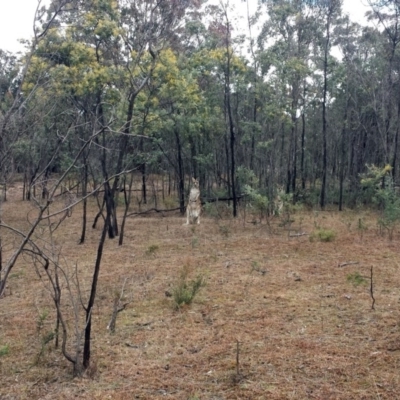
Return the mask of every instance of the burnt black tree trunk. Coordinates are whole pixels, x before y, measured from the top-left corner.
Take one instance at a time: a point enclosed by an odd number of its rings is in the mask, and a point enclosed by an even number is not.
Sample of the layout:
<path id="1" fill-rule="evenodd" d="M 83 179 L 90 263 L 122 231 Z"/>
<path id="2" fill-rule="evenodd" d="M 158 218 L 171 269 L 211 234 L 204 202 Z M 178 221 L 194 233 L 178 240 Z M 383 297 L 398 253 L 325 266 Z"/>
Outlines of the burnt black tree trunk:
<path id="1" fill-rule="evenodd" d="M 330 46 L 331 25 L 334 11 L 336 6 L 336 1 L 334 1 L 324 10 L 327 12 L 326 19 L 325 34 L 326 34 L 324 42 L 323 51 L 323 90 L 322 113 L 322 175 L 320 197 L 320 205 L 321 209 L 324 209 L 326 204 L 327 170 L 328 155 L 327 144 L 327 105 L 328 83 L 328 61 Z"/>
<path id="2" fill-rule="evenodd" d="M 233 206 L 233 217 L 237 217 L 237 204 L 236 181 L 236 169 L 235 146 L 236 137 L 231 100 L 231 68 L 232 50 L 230 45 L 231 39 L 230 21 L 228 19 L 226 10 L 225 9 L 226 27 L 226 55 L 225 78 L 225 95 L 226 109 L 228 120 L 229 143 L 230 157 L 230 170 L 231 190 Z"/>
<path id="3" fill-rule="evenodd" d="M 110 222 L 110 215 L 111 214 L 107 213 L 99 242 L 93 277 L 91 287 L 90 297 L 86 309 L 86 324 L 84 336 L 83 363 L 84 370 L 88 368 L 90 364 L 91 350 L 91 331 L 92 313 L 95 299 L 96 295 L 97 286 L 103 252 L 104 245 L 107 233 Z"/>
<path id="4" fill-rule="evenodd" d="M 177 174 L 178 186 L 179 208 L 181 213 L 183 214 L 185 210 L 185 204 L 184 181 L 184 170 L 183 163 L 182 150 L 181 139 L 177 127 L 175 127 L 174 132 L 176 141 L 177 155 Z"/>

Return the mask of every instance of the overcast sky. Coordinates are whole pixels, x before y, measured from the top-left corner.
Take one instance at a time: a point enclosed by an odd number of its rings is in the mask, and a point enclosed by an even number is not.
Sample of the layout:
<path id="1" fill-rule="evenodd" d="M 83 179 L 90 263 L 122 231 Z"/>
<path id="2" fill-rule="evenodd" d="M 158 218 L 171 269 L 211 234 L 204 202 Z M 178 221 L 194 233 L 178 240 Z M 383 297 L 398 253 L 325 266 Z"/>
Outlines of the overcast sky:
<path id="1" fill-rule="evenodd" d="M 33 18 L 39 0 L 0 0 L 0 49 L 16 52 L 16 51 L 23 50 L 23 46 L 18 43 L 18 39 L 25 38 L 29 39 L 32 35 Z M 366 0 L 344 0 L 344 11 L 350 15 L 351 19 L 358 22 L 362 22 L 365 13 L 369 8 L 365 6 Z M 246 3 L 241 2 L 241 0 L 237 0 L 237 7 L 243 7 L 243 15 L 246 15 Z M 232 3 L 236 0 L 231 0 Z"/>

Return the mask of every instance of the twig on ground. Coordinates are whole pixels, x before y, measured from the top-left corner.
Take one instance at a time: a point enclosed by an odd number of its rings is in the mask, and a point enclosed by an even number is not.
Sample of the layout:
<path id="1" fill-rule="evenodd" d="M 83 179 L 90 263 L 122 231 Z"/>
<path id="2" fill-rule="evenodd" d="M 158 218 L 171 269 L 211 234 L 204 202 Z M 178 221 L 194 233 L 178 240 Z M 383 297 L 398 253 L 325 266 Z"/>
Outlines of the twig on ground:
<path id="1" fill-rule="evenodd" d="M 338 263 L 338 267 L 344 267 L 350 265 L 355 265 L 360 263 L 355 261 L 350 261 L 348 262 Z"/>

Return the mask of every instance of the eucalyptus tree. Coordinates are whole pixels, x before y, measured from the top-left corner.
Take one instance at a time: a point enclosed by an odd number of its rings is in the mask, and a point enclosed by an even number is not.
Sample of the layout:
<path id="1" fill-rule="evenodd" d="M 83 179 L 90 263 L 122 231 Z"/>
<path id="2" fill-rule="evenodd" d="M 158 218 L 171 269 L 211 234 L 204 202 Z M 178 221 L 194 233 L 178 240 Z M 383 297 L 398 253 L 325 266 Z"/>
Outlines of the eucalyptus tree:
<path id="1" fill-rule="evenodd" d="M 281 135 L 284 135 L 286 130 L 285 125 L 288 126 L 289 134 L 287 146 L 287 155 L 284 159 L 286 170 L 286 191 L 296 191 L 296 184 L 298 176 L 298 157 L 299 151 L 298 128 L 300 116 L 303 116 L 303 130 L 300 150 L 301 158 L 301 166 L 300 170 L 304 182 L 305 120 L 305 91 L 307 87 L 307 79 L 315 66 L 311 60 L 312 44 L 318 28 L 313 3 L 302 0 L 291 1 L 287 0 L 266 0 L 268 19 L 264 24 L 258 39 L 261 51 L 266 54 L 262 57 L 268 61 L 269 74 L 281 95 L 279 100 L 282 111 L 289 116 L 288 120 L 282 114 L 282 122 Z M 283 146 L 283 137 L 281 137 L 282 143 L 281 150 L 285 150 Z"/>
<path id="2" fill-rule="evenodd" d="M 352 191 L 355 195 L 356 188 L 355 184 L 359 179 L 351 180 L 350 171 L 350 155 L 354 154 L 353 149 L 355 141 L 354 138 L 357 134 L 357 129 L 355 129 L 357 112 L 356 108 L 361 104 L 357 104 L 357 97 L 361 93 L 363 86 L 360 81 L 359 77 L 363 74 L 363 66 L 358 49 L 360 48 L 361 27 L 357 24 L 353 23 L 346 17 L 341 25 L 335 31 L 335 45 L 338 46 L 343 57 L 341 65 L 337 72 L 337 94 L 335 104 L 336 112 L 342 118 L 338 118 L 342 123 L 340 136 L 337 153 L 339 188 L 338 205 L 339 211 L 343 211 L 345 190 L 345 180 L 346 176 L 353 182 Z"/>
<path id="3" fill-rule="evenodd" d="M 399 53 L 400 33 L 400 3 L 396 0 L 368 0 L 371 10 L 368 14 L 369 19 L 376 23 L 382 37 L 381 46 L 378 50 L 381 59 L 382 77 L 381 86 L 378 94 L 382 101 L 376 104 L 376 109 L 377 125 L 385 154 L 385 163 L 391 165 L 394 180 L 398 172 L 398 153 L 400 110 L 400 101 L 398 79 L 398 75 L 400 71 L 400 57 Z"/>
<path id="4" fill-rule="evenodd" d="M 321 187 L 319 204 L 322 209 L 325 207 L 326 203 L 327 181 L 328 165 L 328 132 L 327 111 L 329 99 L 329 94 L 328 81 L 331 70 L 329 61 L 332 59 L 330 57 L 332 45 L 332 36 L 335 20 L 341 13 L 342 0 L 331 0 L 329 1 L 321 0 L 316 2 L 317 14 L 322 27 L 319 44 L 321 49 L 322 73 L 323 78 L 322 87 L 322 155 Z"/>
<path id="5" fill-rule="evenodd" d="M 17 88 L 16 80 L 18 75 L 18 66 L 17 57 L 11 53 L 0 49 L 0 121 L 2 121 L 6 112 L 12 106 Z M 1 179 L 3 186 L 3 199 L 6 200 L 7 184 L 9 177 L 14 171 L 16 167 L 13 163 L 9 153 L 10 143 L 14 142 L 17 133 L 14 129 L 14 134 L 10 137 L 3 135 L 0 138 L 0 165 Z"/>
<path id="6" fill-rule="evenodd" d="M 55 283 L 60 277 L 55 263 L 50 270 L 46 253 L 32 238 L 33 233 L 45 218 L 45 214 L 50 208 L 58 215 L 60 211 L 54 211 L 56 190 L 61 187 L 74 168 L 99 170 L 104 191 L 105 212 L 101 214 L 104 222 L 99 240 L 87 304 L 82 303 L 85 318 L 83 351 L 73 356 L 68 352 L 66 326 L 63 324 L 63 355 L 74 364 L 74 372 L 78 374 L 90 366 L 92 313 L 96 295 L 104 245 L 107 234 L 112 237 L 118 234 L 115 197 L 120 175 L 135 167 L 135 159 L 127 154 L 135 143 L 134 112 L 140 113 L 140 109 L 135 107 L 139 95 L 146 87 L 153 73 L 162 48 L 175 37 L 186 9 L 197 2 L 192 1 L 175 3 L 165 0 L 118 1 L 112 0 L 100 0 L 80 1 L 54 0 L 47 10 L 52 23 L 46 25 L 47 33 L 33 50 L 23 76 L 29 78 L 19 89 L 20 93 L 31 93 L 40 86 L 46 100 L 53 100 L 54 106 L 46 116 L 47 122 L 42 131 L 38 124 L 33 131 L 46 139 L 45 144 L 57 143 L 56 152 L 46 151 L 50 157 L 37 176 L 43 176 L 45 168 L 58 164 L 60 174 L 53 184 L 44 204 L 34 197 L 38 210 L 38 215 L 28 233 L 21 233 L 23 238 L 17 252 L 6 265 L 5 276 L 0 278 L 0 297 L 4 290 L 6 280 L 20 253 L 29 247 L 32 254 L 41 259 L 54 290 L 53 299 L 56 305 L 58 319 L 62 321 L 59 285 Z M 2 133 L 8 125 L 13 112 L 8 112 L 1 122 Z M 55 16 L 53 11 L 67 4 L 71 5 Z M 31 95 L 27 100 L 36 100 L 40 105 L 40 99 Z M 35 137 L 29 137 L 30 144 L 36 143 Z M 13 102 L 12 109 L 18 102 L 21 97 Z M 43 110 L 47 107 L 43 101 Z M 62 218 L 56 226 L 62 223 Z"/>
<path id="7" fill-rule="evenodd" d="M 148 106 L 147 123 L 144 130 L 144 134 L 151 138 L 171 166 L 176 176 L 180 211 L 183 213 L 185 208 L 185 177 L 190 167 L 188 162 L 190 150 L 190 146 L 194 145 L 195 138 L 199 133 L 202 122 L 200 117 L 202 106 L 202 98 L 195 75 L 192 70 L 188 67 L 189 63 L 184 55 L 179 56 L 172 48 L 159 51 L 159 57 L 148 85 L 147 97 L 143 99 L 143 106 Z"/>
<path id="8" fill-rule="evenodd" d="M 27 139 L 29 133 L 33 133 L 24 122 L 26 106 L 40 86 L 40 82 L 35 82 L 31 86 L 27 86 L 23 89 L 35 52 L 40 44 L 46 37 L 50 30 L 54 27 L 56 18 L 77 1 L 74 0 L 60 0 L 53 3 L 47 13 L 45 9 L 40 7 L 42 1 L 39 1 L 35 16 L 33 38 L 28 45 L 26 54 L 15 64 L 15 58 L 2 55 L 2 74 L 1 83 L 2 91 L 0 117 L 0 175 L 4 180 L 10 167 L 15 165 L 14 153 L 20 150 L 18 142 L 24 134 Z M 26 232 L 18 232 L 16 240 L 16 250 L 6 259 L 0 253 L 0 299 L 3 295 L 9 275 L 25 249 L 29 244 L 33 235 L 50 203 L 48 202 L 39 208 L 32 224 Z M 0 222 L 1 234 L 6 230 L 13 233 L 13 227 L 5 224 L 1 212 L 2 205 L 0 201 Z M 61 148 L 57 146 L 53 158 Z"/>
<path id="9" fill-rule="evenodd" d="M 233 22 L 232 11 L 229 1 L 226 2 L 220 1 L 218 6 L 209 6 L 209 11 L 213 16 L 209 29 L 210 40 L 209 45 L 211 49 L 210 55 L 217 61 L 215 73 L 223 90 L 223 102 L 224 118 L 226 126 L 225 145 L 225 152 L 227 171 L 226 178 L 233 205 L 232 209 L 234 218 L 238 212 L 238 199 L 236 174 L 237 170 L 237 163 L 236 154 L 240 120 L 237 114 L 238 107 L 234 103 L 234 96 L 238 101 L 238 84 L 242 74 L 247 69 L 243 60 L 237 56 L 236 51 L 237 45 L 241 42 L 242 38 L 233 36 Z"/>

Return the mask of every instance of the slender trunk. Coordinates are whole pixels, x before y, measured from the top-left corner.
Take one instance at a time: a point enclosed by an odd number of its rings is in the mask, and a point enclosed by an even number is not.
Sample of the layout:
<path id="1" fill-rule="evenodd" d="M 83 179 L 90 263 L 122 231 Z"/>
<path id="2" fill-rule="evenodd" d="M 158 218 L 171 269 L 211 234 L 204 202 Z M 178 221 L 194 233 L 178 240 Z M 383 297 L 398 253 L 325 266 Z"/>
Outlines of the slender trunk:
<path id="1" fill-rule="evenodd" d="M 112 216 L 114 208 L 114 198 L 112 188 L 110 187 L 108 171 L 107 170 L 107 154 L 106 137 L 106 133 L 104 115 L 101 94 L 99 93 L 97 98 L 98 110 L 98 116 L 101 126 L 103 127 L 101 132 L 102 140 L 102 149 L 101 153 L 100 162 L 102 170 L 104 183 L 104 197 L 103 204 L 105 204 L 106 210 L 106 216 L 105 221 L 108 221 L 107 227 L 108 231 L 109 238 L 112 239 L 115 237 L 115 228 L 112 224 Z"/>
<path id="2" fill-rule="evenodd" d="M 133 182 L 134 175 L 132 171 L 130 178 L 128 191 L 128 195 L 124 189 L 125 208 L 123 218 L 121 223 L 121 227 L 119 239 L 119 245 L 122 245 L 124 236 L 126 221 L 127 215 L 128 213 L 131 200 L 131 197 Z"/>
<path id="3" fill-rule="evenodd" d="M 327 119 L 326 115 L 327 95 L 328 68 L 328 59 L 330 44 L 330 32 L 331 14 L 331 10 L 327 17 L 326 34 L 326 38 L 324 50 L 323 78 L 323 91 L 322 114 L 322 137 L 323 141 L 322 158 L 322 177 L 320 197 L 320 205 L 321 209 L 324 209 L 326 204 L 326 192 L 327 170 Z"/>
<path id="4" fill-rule="evenodd" d="M 340 158 L 339 182 L 339 211 L 343 211 L 343 197 L 344 181 L 345 159 L 346 132 L 347 128 L 347 121 L 349 101 L 349 97 L 348 96 L 346 103 L 344 115 L 344 119 L 342 129 L 341 139 Z"/>
<path id="5" fill-rule="evenodd" d="M 302 116 L 302 125 L 301 144 L 301 159 L 300 164 L 301 174 L 302 190 L 305 190 L 306 185 L 305 168 L 305 115 L 303 111 Z"/>
<path id="6" fill-rule="evenodd" d="M 236 183 L 236 176 L 235 172 L 236 167 L 235 150 L 235 143 L 236 139 L 234 123 L 233 119 L 231 103 L 230 82 L 230 58 L 231 56 L 230 51 L 227 47 L 227 70 L 225 80 L 226 104 L 228 117 L 229 131 L 229 139 L 230 161 L 230 176 L 231 190 L 233 205 L 233 217 L 237 217 L 237 206 Z"/>
<path id="7" fill-rule="evenodd" d="M 397 160 L 398 144 L 399 134 L 400 108 L 400 102 L 398 105 L 397 120 L 398 122 L 395 135 L 394 146 L 392 164 L 392 174 L 393 182 L 396 182 L 396 174 Z"/>
<path id="8" fill-rule="evenodd" d="M 178 164 L 178 192 L 179 202 L 180 212 L 183 214 L 185 210 L 184 187 L 184 172 L 183 168 L 182 149 L 181 142 L 178 130 L 176 129 L 174 130 L 175 134 L 177 150 Z"/>
<path id="9" fill-rule="evenodd" d="M 88 368 L 90 364 L 91 352 L 91 330 L 92 314 L 96 293 L 102 257 L 103 253 L 103 249 L 108 229 L 110 222 L 110 214 L 107 213 L 101 236 L 99 241 L 93 277 L 92 280 L 90 297 L 86 309 L 86 324 L 84 336 L 83 363 L 84 370 Z"/>
<path id="10" fill-rule="evenodd" d="M 252 130 L 251 137 L 251 144 L 250 163 L 250 170 L 254 170 L 255 149 L 255 134 L 254 130 Z M 257 98 L 256 91 L 254 88 L 254 95 L 253 114 L 253 123 L 256 124 L 257 120 Z M 256 78 L 254 81 L 254 85 L 256 85 Z"/>
<path id="11" fill-rule="evenodd" d="M 85 240 L 86 229 L 87 225 L 87 197 L 88 173 L 88 168 L 86 155 L 84 155 L 84 165 L 83 174 L 84 172 L 83 181 L 82 191 L 83 201 L 83 207 L 82 224 L 82 228 L 81 237 L 79 243 L 79 244 L 83 244 Z"/>

